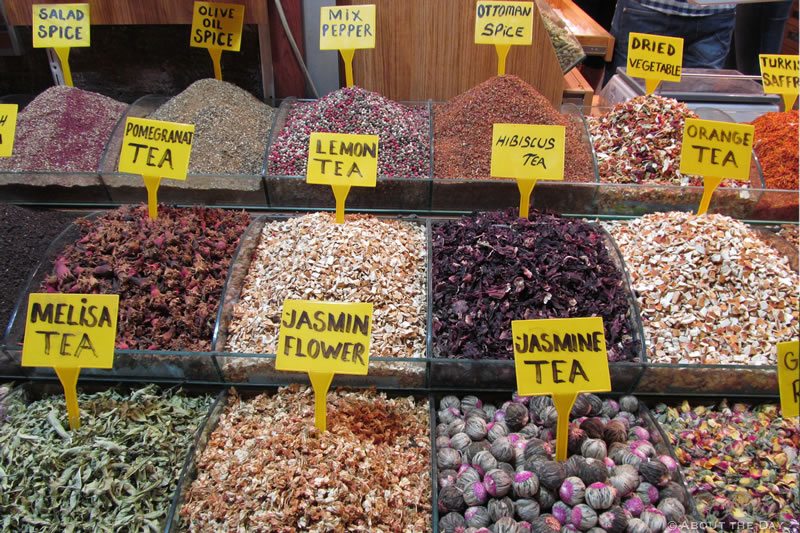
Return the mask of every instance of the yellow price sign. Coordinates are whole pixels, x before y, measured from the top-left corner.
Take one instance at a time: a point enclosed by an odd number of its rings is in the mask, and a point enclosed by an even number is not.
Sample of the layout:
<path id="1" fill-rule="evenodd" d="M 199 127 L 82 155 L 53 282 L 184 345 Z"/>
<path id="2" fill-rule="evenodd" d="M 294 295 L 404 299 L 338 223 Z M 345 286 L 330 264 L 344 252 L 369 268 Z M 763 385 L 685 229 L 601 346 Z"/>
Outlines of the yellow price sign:
<path id="1" fill-rule="evenodd" d="M 376 187 L 379 137 L 375 135 L 367 135 L 315 132 L 310 134 L 307 167 L 307 183 L 328 185 L 332 186 L 336 200 L 336 220 L 340 223 L 344 221 L 344 203 L 351 186 Z"/>
<path id="2" fill-rule="evenodd" d="M 139 118 L 127 117 L 118 168 L 120 172 L 142 175 L 148 192 L 149 217 L 155 219 L 157 215 L 157 192 L 161 178 L 185 180 L 188 170 L 194 131 L 194 125 L 168 122 Z"/>
<path id="3" fill-rule="evenodd" d="M 682 64 L 683 48 L 683 38 L 670 37 L 631 32 L 629 35 L 626 71 L 629 76 L 644 78 L 647 94 L 652 94 L 661 80 L 668 81 L 680 81 Z"/>
<path id="4" fill-rule="evenodd" d="M 781 407 L 783 417 L 795 417 L 800 415 L 800 365 L 799 361 L 800 345 L 800 341 L 795 340 L 787 342 L 778 343 L 777 347 L 778 355 L 778 377 Z"/>
<path id="5" fill-rule="evenodd" d="M 750 125 L 697 119 L 686 119 L 684 127 L 681 153 L 680 170 L 683 174 L 699 175 L 704 177 L 704 193 L 697 214 L 703 214 L 707 212 L 713 192 L 724 178 L 728 178 L 743 181 L 749 180 L 754 134 L 754 126 Z"/>
<path id="6" fill-rule="evenodd" d="M 316 424 L 323 432 L 326 428 L 326 395 L 334 374 L 366 375 L 368 371 L 373 307 L 371 303 L 344 303 L 286 300 L 283 307 L 276 360 L 276 369 L 286 371 L 297 371 L 308 372 L 315 392 L 315 404 Z"/>
<path id="7" fill-rule="evenodd" d="M 320 28 L 320 50 L 339 50 L 345 63 L 346 83 L 348 87 L 353 86 L 352 58 L 356 49 L 362 49 L 375 48 L 376 22 L 376 5 L 355 5 L 347 6 L 321 7 Z"/>
<path id="8" fill-rule="evenodd" d="M 9 157 L 12 155 L 15 136 L 18 108 L 18 104 L 0 104 L 0 157 Z"/>
<path id="9" fill-rule="evenodd" d="M 66 85 L 73 86 L 68 60 L 70 47 L 90 47 L 90 8 L 88 2 L 78 4 L 33 4 L 32 8 L 33 22 L 33 48 L 53 48 L 61 61 Z"/>
<path id="10" fill-rule="evenodd" d="M 213 62 L 216 79 L 222 80 L 220 63 L 222 50 L 239 51 L 240 49 L 245 6 L 236 4 L 205 2 L 195 2 L 191 30 L 190 47 L 207 48 Z"/>
<path id="11" fill-rule="evenodd" d="M 34 293 L 29 296 L 21 366 L 41 366 L 54 368 L 64 388 L 71 429 L 77 429 L 80 425 L 77 401 L 76 383 L 81 368 L 112 368 L 117 325 L 119 295 L 78 294 L 48 294 Z"/>
<path id="12" fill-rule="evenodd" d="M 798 64 L 800 58 L 796 55 L 759 54 L 759 63 L 762 76 L 762 83 L 765 94 L 782 94 L 786 111 L 792 109 L 800 91 L 800 80 Z"/>
<path id="13" fill-rule="evenodd" d="M 486 44 L 495 45 L 498 57 L 498 75 L 505 75 L 506 58 L 511 45 L 528 45 L 532 44 L 534 2 L 501 1 L 481 0 L 476 3 L 476 12 L 474 38 L 476 44 Z"/>
<path id="14" fill-rule="evenodd" d="M 601 317 L 529 320 L 512 320 L 512 332 L 518 393 L 523 396 L 551 394 L 558 413 L 556 459 L 560 461 L 566 460 L 567 450 L 567 434 L 570 412 L 578 393 L 611 391 L 611 386 L 603 322 Z"/>
<path id="15" fill-rule="evenodd" d="M 491 164 L 490 172 L 493 177 L 516 178 L 520 194 L 520 217 L 528 217 L 531 193 L 538 179 L 551 180 L 563 180 L 564 172 L 565 137 L 565 126 L 558 126 L 498 123 L 493 125 Z"/>

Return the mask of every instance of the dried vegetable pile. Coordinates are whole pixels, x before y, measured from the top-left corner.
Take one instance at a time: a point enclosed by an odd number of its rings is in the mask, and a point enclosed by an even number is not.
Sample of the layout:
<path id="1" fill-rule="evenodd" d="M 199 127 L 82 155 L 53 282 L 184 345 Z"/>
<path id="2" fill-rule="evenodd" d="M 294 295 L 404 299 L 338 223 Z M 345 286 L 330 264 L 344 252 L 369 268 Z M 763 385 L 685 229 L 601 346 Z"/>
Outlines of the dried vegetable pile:
<path id="1" fill-rule="evenodd" d="M 478 213 L 453 221 L 439 223 L 432 227 L 433 356 L 472 359 L 513 359 L 511 324 L 512 320 L 598 316 L 603 317 L 609 361 L 636 361 L 641 347 L 634 339 L 633 322 L 624 273 L 611 257 L 606 246 L 607 238 L 602 228 L 576 220 L 533 212 L 528 219 L 520 218 L 514 208 L 503 212 Z"/>
<path id="2" fill-rule="evenodd" d="M 372 333 L 370 355 L 386 357 L 424 357 L 426 348 L 426 239 L 424 226 L 397 220 L 382 220 L 368 215 L 348 215 L 344 224 L 336 224 L 331 213 L 317 213 L 266 224 L 246 278 L 239 302 L 235 305 L 225 351 L 249 353 L 276 353 L 283 302 L 287 299 L 373 303 Z M 237 365 L 248 365 L 248 360 L 236 360 Z"/>
<path id="3" fill-rule="evenodd" d="M 117 122 L 126 109 L 127 105 L 97 93 L 82 90 L 67 86 L 55 86 L 44 91 L 18 113 L 14 152 L 10 158 L 0 158 L 0 171 L 21 171 L 95 172 L 99 169 L 103 151 Z"/>
<path id="4" fill-rule="evenodd" d="M 741 222 L 722 215 L 698 215 L 672 212 L 648 215 L 631 221 L 609 224 L 608 229 L 620 247 L 630 273 L 634 290 L 637 294 L 648 350 L 648 361 L 659 363 L 690 363 L 768 365 L 776 364 L 776 343 L 791 340 L 798 337 L 798 275 L 792 271 L 786 258 L 760 240 L 758 235 Z"/>
<path id="5" fill-rule="evenodd" d="M 239 238 L 251 220 L 246 213 L 199 207 L 181 209 L 160 205 L 157 220 L 148 219 L 146 206 L 123 206 L 93 220 L 79 219 L 81 235 L 77 242 L 67 245 L 54 262 L 53 269 L 39 288 L 45 292 L 120 294 L 117 344 L 117 349 L 209 351 L 211 347 L 211 339 L 223 286 L 230 263 Z"/>
<path id="6" fill-rule="evenodd" d="M 261 174 L 270 130 L 276 110 L 261 102 L 245 90 L 226 82 L 213 79 L 204 79 L 196 82 L 161 106 L 147 118 L 157 120 L 191 124 L 195 126 L 189 169 L 189 173 L 224 174 Z"/>
<path id="7" fill-rule="evenodd" d="M 180 514 L 188 531 L 300 531 L 320 532 L 339 531 L 431 531 L 430 429 L 427 403 L 410 397 L 390 399 L 376 392 L 333 392 L 328 394 L 327 432 L 320 432 L 314 425 L 314 397 L 311 389 L 294 385 L 271 396 L 261 395 L 247 402 L 234 394 L 197 462 L 198 474 L 187 493 Z"/>
<path id="8" fill-rule="evenodd" d="M 589 182 L 595 179 L 592 158 L 583 123 L 557 111 L 548 100 L 527 83 L 512 74 L 492 78 L 434 108 L 434 177 L 438 179 L 490 179 L 491 145 L 493 123 L 509 123 L 555 125 L 565 126 L 565 142 L 564 179 L 568 181 Z"/>
<path id="9" fill-rule="evenodd" d="M 50 244 L 69 223 L 76 218 L 76 214 L 72 213 L 48 210 L 36 210 L 23 208 L 8 204 L 0 204 L 0 248 L 3 252 L 0 256 L 0 331 L 4 331 L 9 321 L 20 290 L 33 268 L 35 268 Z"/>
<path id="10" fill-rule="evenodd" d="M 517 397 L 500 405 L 486 402 L 475 396 L 445 396 L 439 400 L 435 442 L 437 451 L 439 530 L 448 533 L 465 531 L 459 528 L 487 528 L 494 532 L 539 532 L 586 531 L 597 527 L 612 533 L 659 533 L 681 523 L 689 510 L 688 494 L 677 481 L 678 464 L 672 457 L 654 426 L 641 410 L 637 397 L 623 396 L 619 401 L 602 399 L 592 394 L 581 394 L 572 408 L 569 427 L 568 458 L 565 462 L 554 461 L 557 414 L 549 396 Z"/>
<path id="11" fill-rule="evenodd" d="M 81 429 L 69 432 L 63 395 L 49 397 L 27 404 L 17 395 L 10 402 L 6 423 L 0 425 L 0 502 L 0 530 L 22 532 L 45 531 L 114 531 L 149 532 L 162 530 L 177 484 L 177 480 L 197 430 L 205 417 L 213 397 L 189 397 L 173 391 L 161 392 L 152 385 L 126 394 L 110 391 L 90 395 L 79 394 Z"/>
<path id="12" fill-rule="evenodd" d="M 684 104 L 673 99 L 651 94 L 646 96 L 639 96 L 618 104 L 600 117 L 587 116 L 587 120 L 597 160 L 600 181 L 611 183 L 642 184 L 684 186 L 703 186 L 702 177 L 683 175 L 679 170 L 683 131 L 685 120 L 699 117 Z M 748 182 L 726 179 L 721 182 L 721 187 L 746 187 Z"/>
<path id="13" fill-rule="evenodd" d="M 717 529 L 752 529 L 757 525 L 759 530 L 790 531 L 797 528 L 800 521 L 798 489 L 798 450 L 800 446 L 800 437 L 796 420 L 781 418 L 778 404 L 765 404 L 757 406 L 722 401 L 719 405 L 711 407 L 700 406 L 692 407 L 687 401 L 676 408 L 660 404 L 654 414 L 671 439 L 689 490 L 692 494 L 701 520 L 719 524 Z"/>
<path id="14" fill-rule="evenodd" d="M 378 176 L 389 177 L 428 178 L 430 169 L 430 137 L 429 114 L 426 105 L 408 106 L 395 102 L 376 93 L 357 87 L 348 87 L 333 92 L 317 101 L 292 103 L 284 127 L 276 137 L 271 147 L 268 162 L 267 173 L 271 175 L 306 175 L 309 138 L 311 132 L 324 132 L 378 135 L 380 140 L 378 150 Z"/>
<path id="15" fill-rule="evenodd" d="M 767 189 L 797 190 L 799 169 L 800 151 L 798 140 L 798 130 L 800 123 L 797 109 L 792 111 L 767 113 L 759 117 L 751 123 L 755 127 L 754 142 L 754 149 L 762 169 Z"/>

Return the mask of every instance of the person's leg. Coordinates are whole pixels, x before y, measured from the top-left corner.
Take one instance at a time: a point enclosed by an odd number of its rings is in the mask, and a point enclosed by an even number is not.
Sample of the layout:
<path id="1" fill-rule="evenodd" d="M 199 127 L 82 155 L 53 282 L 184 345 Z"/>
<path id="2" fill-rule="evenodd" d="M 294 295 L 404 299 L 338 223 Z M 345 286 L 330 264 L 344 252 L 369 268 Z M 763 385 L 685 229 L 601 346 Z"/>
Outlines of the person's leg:
<path id="1" fill-rule="evenodd" d="M 735 23 L 735 9 L 727 12 L 701 17 L 696 17 L 686 22 L 683 59 L 683 68 L 705 68 L 722 69 L 728 52 Z"/>
<path id="2" fill-rule="evenodd" d="M 734 36 L 736 63 L 736 70 L 748 75 L 755 75 L 759 73 L 758 59 L 761 37 L 761 33 L 764 29 L 762 17 L 763 12 L 762 7 L 764 3 L 754 3 L 750 4 L 738 4 L 736 8 L 736 18 Z"/>

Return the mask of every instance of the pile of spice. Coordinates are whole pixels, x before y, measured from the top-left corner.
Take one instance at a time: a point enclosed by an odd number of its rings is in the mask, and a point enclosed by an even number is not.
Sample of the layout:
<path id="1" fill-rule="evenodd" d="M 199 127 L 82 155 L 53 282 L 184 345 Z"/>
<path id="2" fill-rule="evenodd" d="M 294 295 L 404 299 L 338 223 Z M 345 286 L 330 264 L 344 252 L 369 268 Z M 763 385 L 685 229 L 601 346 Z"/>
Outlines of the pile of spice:
<path id="1" fill-rule="evenodd" d="M 289 299 L 373 303 L 373 310 L 370 355 L 384 357 L 424 357 L 426 349 L 426 238 L 424 225 L 397 220 L 384 220 L 365 215 L 348 215 L 344 224 L 336 224 L 333 213 L 316 213 L 267 223 L 249 269 L 239 301 L 234 307 L 225 351 L 245 353 L 276 353 L 283 303 Z M 235 362 L 244 365 L 249 363 L 245 360 Z"/>
<path id="2" fill-rule="evenodd" d="M 102 154 L 116 124 L 126 110 L 127 105 L 97 93 L 82 90 L 67 86 L 54 86 L 40 94 L 18 114 L 13 156 L 0 159 L 0 171 L 20 171 L 97 172 L 100 166 Z"/>
<path id="3" fill-rule="evenodd" d="M 13 312 L 20 290 L 24 285 L 32 269 L 36 266 L 51 243 L 70 222 L 75 219 L 77 214 L 52 210 L 37 210 L 18 207 L 10 204 L 0 204 L 0 248 L 4 252 L 0 256 L 0 330 L 3 334 Z"/>
<path id="4" fill-rule="evenodd" d="M 429 114 L 426 106 L 407 106 L 388 99 L 379 94 L 354 86 L 335 91 L 315 102 L 292 102 L 285 125 L 273 142 L 270 151 L 267 172 L 271 175 L 305 175 L 308 156 L 309 135 L 314 132 L 324 132 L 375 135 L 379 136 L 378 159 L 378 176 L 387 177 L 428 178 L 430 171 L 430 137 Z"/>
<path id="5" fill-rule="evenodd" d="M 594 394 L 581 394 L 576 400 L 570 416 L 567 461 L 554 461 L 556 442 L 554 438 L 558 416 L 550 396 L 516 397 L 502 405 L 485 402 L 475 396 L 445 396 L 439 401 L 435 439 L 438 485 L 439 530 L 448 533 L 469 531 L 522 532 L 594 531 L 596 527 L 612 533 L 676 531 L 671 527 L 682 523 L 690 508 L 686 489 L 678 483 L 677 464 L 649 416 L 635 396 L 623 396 L 618 400 L 603 400 Z"/>
<path id="6" fill-rule="evenodd" d="M 693 408 L 687 401 L 676 408 L 660 404 L 653 413 L 672 442 L 689 490 L 693 496 L 701 521 L 716 525 L 715 530 L 754 529 L 764 531 L 795 531 L 800 523 L 798 488 L 798 452 L 800 437 L 796 420 L 781 418 L 779 405 L 769 404 L 754 406 L 738 403 L 730 405 L 725 401 L 714 407 L 697 406 Z"/>
<path id="7" fill-rule="evenodd" d="M 64 395 L 48 397 L 26 405 L 17 394 L 12 400 L 6 424 L 0 425 L 0 472 L 0 528 L 4 531 L 159 531 L 163 528 L 176 487 L 179 474 L 196 433 L 213 400 L 211 396 L 189 397 L 174 391 L 161 392 L 152 385 L 126 394 L 110 391 L 89 395 L 79 394 L 81 428 L 69 432 Z"/>
<path id="8" fill-rule="evenodd" d="M 537 1 L 536 4 L 549 37 L 562 71 L 566 73 L 586 57 L 580 43 L 549 5 L 547 2 Z"/>
<path id="9" fill-rule="evenodd" d="M 652 94 L 644 96 L 639 96 L 618 104 L 600 117 L 586 116 L 597 160 L 600 181 L 612 183 L 689 186 L 703 186 L 702 177 L 684 175 L 679 171 L 683 131 L 685 120 L 699 117 L 684 104 L 673 99 Z M 724 179 L 720 187 L 747 187 L 748 182 L 729 179 Z"/>
<path id="10" fill-rule="evenodd" d="M 160 107 L 148 117 L 149 119 L 190 124 L 195 126 L 189 169 L 189 173 L 210 174 L 261 174 L 269 135 L 274 118 L 275 110 L 261 102 L 246 91 L 230 83 L 213 79 L 204 79 L 196 82 Z"/>
<path id="11" fill-rule="evenodd" d="M 533 212 L 528 219 L 520 218 L 514 208 L 503 212 L 476 213 L 457 220 L 439 223 L 432 227 L 433 356 L 474 359 L 513 359 L 511 324 L 512 320 L 599 316 L 603 318 L 609 361 L 637 361 L 641 347 L 634 337 L 631 302 L 623 270 L 611 257 L 607 245 L 609 241 L 602 228 L 577 220 Z"/>
<path id="12" fill-rule="evenodd" d="M 123 206 L 93 220 L 78 220 L 82 235 L 77 242 L 68 245 L 56 259 L 51 273 L 42 283 L 41 290 L 47 292 L 114 294 L 120 295 L 117 340 L 117 349 L 209 351 L 211 347 L 211 341 L 224 282 L 238 241 L 250 222 L 247 213 L 197 207 L 182 209 L 160 205 L 157 220 L 150 220 L 146 206 Z"/>
<path id="13" fill-rule="evenodd" d="M 785 112 L 774 112 L 765 114 L 757 118 L 751 124 L 755 127 L 754 142 L 754 149 L 762 169 L 767 189 L 798 190 L 800 151 L 798 140 L 798 130 L 800 123 L 797 109 Z"/>
<path id="14" fill-rule="evenodd" d="M 644 327 L 649 361 L 660 363 L 686 363 L 776 365 L 776 343 L 791 340 L 798 336 L 798 278 L 785 257 L 762 241 L 756 233 L 737 220 L 721 215 L 699 215 L 671 212 L 653 214 L 629 221 L 610 224 L 608 228 L 621 250 L 629 270 L 638 301 Z"/>
<path id="15" fill-rule="evenodd" d="M 311 389 L 293 385 L 271 396 L 261 395 L 247 402 L 234 393 L 197 462 L 197 478 L 188 490 L 180 513 L 189 531 L 431 531 L 430 428 L 427 402 L 408 397 L 389 399 L 375 391 L 328 393 L 327 431 L 321 433 L 314 425 L 314 396 Z"/>
<path id="16" fill-rule="evenodd" d="M 590 182 L 595 179 L 590 147 L 587 141 L 584 126 L 557 111 L 548 100 L 526 82 L 513 75 L 505 75 L 492 78 L 434 108 L 434 177 L 438 179 L 490 179 L 491 143 L 494 123 L 515 123 L 565 126 L 565 146 L 564 179 L 568 181 Z"/>

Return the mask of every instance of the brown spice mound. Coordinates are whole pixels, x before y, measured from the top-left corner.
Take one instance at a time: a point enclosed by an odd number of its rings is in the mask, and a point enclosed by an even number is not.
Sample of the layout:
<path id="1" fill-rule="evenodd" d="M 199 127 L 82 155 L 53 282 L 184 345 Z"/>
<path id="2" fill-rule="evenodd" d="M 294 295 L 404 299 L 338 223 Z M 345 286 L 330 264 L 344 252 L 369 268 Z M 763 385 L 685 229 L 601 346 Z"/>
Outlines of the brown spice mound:
<path id="1" fill-rule="evenodd" d="M 198 475 L 188 491 L 180 513 L 190 531 L 262 531 L 287 532 L 299 530 L 317 532 L 340 531 L 431 531 L 430 431 L 427 404 L 409 397 L 389 399 L 374 391 L 359 392 L 339 391 L 328 393 L 328 431 L 320 432 L 314 425 L 314 395 L 310 388 L 292 385 L 271 396 L 262 395 L 245 402 L 234 392 L 225 411 L 197 463 Z"/>
<path id="2" fill-rule="evenodd" d="M 434 177 L 441 179 L 490 179 L 491 147 L 493 124 L 500 123 L 553 125 L 565 125 L 565 158 L 564 179 L 568 181 L 590 182 L 594 180 L 591 155 L 588 142 L 582 134 L 579 125 L 555 109 L 549 101 L 531 86 L 516 76 L 505 75 L 494 77 L 434 108 Z"/>

